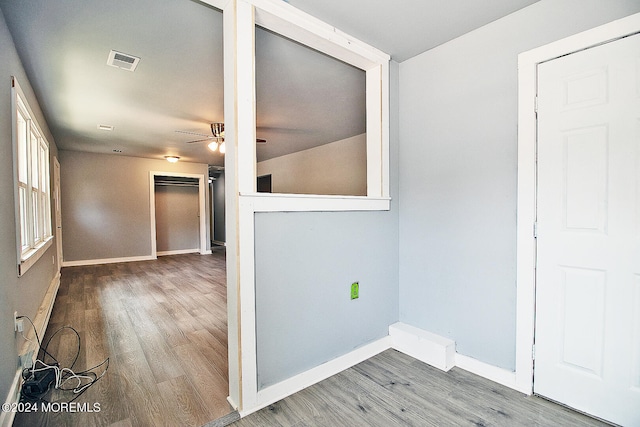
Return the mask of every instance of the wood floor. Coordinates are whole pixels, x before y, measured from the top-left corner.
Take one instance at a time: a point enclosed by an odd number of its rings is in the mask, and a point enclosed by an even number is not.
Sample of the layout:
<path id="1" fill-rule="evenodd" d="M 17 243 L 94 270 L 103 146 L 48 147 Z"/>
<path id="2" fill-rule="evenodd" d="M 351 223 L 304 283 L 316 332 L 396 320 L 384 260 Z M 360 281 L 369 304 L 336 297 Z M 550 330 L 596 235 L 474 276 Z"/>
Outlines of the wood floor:
<path id="1" fill-rule="evenodd" d="M 60 287 L 44 342 L 61 326 L 70 325 L 78 331 L 82 341 L 75 371 L 95 366 L 109 356 L 110 365 L 106 375 L 77 399 L 77 403 L 100 404 L 100 412 L 78 412 L 20 413 L 16 415 L 14 426 L 178 426 L 225 425 L 214 421 L 232 412 L 226 400 L 228 392 L 225 253 L 215 252 L 212 256 L 186 255 L 162 257 L 155 261 L 63 268 Z M 233 424 L 237 427 L 272 426 L 295 427 L 320 426 L 601 426 L 600 422 L 537 397 L 529 397 L 457 368 L 445 373 L 394 350 L 388 350 L 322 382 L 284 399 Z M 49 350 L 63 366 L 71 364 L 77 349 L 76 336 L 66 329 L 51 340 Z M 73 397 L 67 392 L 49 396 L 54 400 L 68 400 Z"/>
<path id="2" fill-rule="evenodd" d="M 214 251 L 213 255 L 181 255 L 161 257 L 156 261 L 124 263 L 95 266 L 64 268 L 59 289 L 44 342 L 61 326 L 70 325 L 78 331 L 82 340 L 79 357 L 73 371 L 90 368 L 110 357 L 108 373 L 77 399 L 77 403 L 99 404 L 101 411 L 90 413 L 59 412 L 16 414 L 14 426 L 201 426 L 232 411 L 227 402 L 228 390 L 225 256 L 223 251 Z M 70 364 L 77 350 L 75 335 L 67 330 L 54 336 L 48 349 L 63 366 Z M 65 396 L 56 395 L 50 398 L 69 400 L 69 391 Z"/>
<path id="3" fill-rule="evenodd" d="M 388 350 L 343 372 L 231 424 L 235 427 L 252 427 L 275 426 L 291 427 L 324 426 L 365 426 L 369 427 L 416 426 L 601 426 L 605 424 L 535 396 L 527 396 L 455 367 L 448 374 L 394 350 Z"/>

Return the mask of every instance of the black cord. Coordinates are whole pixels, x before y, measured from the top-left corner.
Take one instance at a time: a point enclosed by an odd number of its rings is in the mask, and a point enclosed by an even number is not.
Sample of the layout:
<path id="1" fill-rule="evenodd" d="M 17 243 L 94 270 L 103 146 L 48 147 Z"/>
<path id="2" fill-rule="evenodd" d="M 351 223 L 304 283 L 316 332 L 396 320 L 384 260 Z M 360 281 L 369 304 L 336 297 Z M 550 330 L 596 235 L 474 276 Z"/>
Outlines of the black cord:
<path id="1" fill-rule="evenodd" d="M 38 344 L 38 351 L 36 354 L 36 359 L 39 357 L 40 351 L 44 351 L 46 357 L 47 354 L 48 355 L 53 359 L 55 363 L 59 363 L 58 362 L 51 354 L 46 351 L 46 346 L 44 350 L 43 350 L 41 341 L 40 340 L 37 331 L 37 329 L 31 319 L 27 316 L 22 315 L 24 316 L 17 316 L 16 319 L 21 319 L 23 318 L 28 320 L 32 327 L 35 335 L 36 340 Z"/>
<path id="2" fill-rule="evenodd" d="M 60 386 L 57 383 L 55 388 L 62 391 L 74 391 L 75 397 L 69 403 L 74 401 L 107 373 L 110 362 L 109 356 L 102 362 L 93 367 L 77 373 L 73 372 L 72 369 L 79 357 L 81 349 L 81 337 L 77 330 L 70 326 L 65 326 L 61 327 L 54 332 L 43 346 L 38 336 L 36 328 L 31 319 L 26 316 L 18 316 L 17 319 L 26 318 L 31 324 L 33 328 L 39 348 L 37 355 L 39 355 L 42 350 L 43 354 L 43 361 L 39 361 L 44 365 L 51 365 L 44 361 L 47 355 L 55 362 L 50 369 L 59 369 L 61 373 L 59 378 Z M 70 367 L 65 369 L 72 371 L 71 373 L 67 372 L 62 373 L 58 360 L 48 352 L 48 347 L 52 339 L 59 333 L 65 329 L 69 329 L 73 331 L 77 338 L 77 349 L 76 354 Z M 51 390 L 51 383 L 49 383 L 45 392 L 37 394 L 29 393 L 23 386 L 21 394 L 21 399 L 26 399 L 32 402 L 39 402 L 48 403 L 44 398 Z M 77 386 L 72 388 L 65 388 L 61 386 L 65 381 L 74 376 L 81 376 L 92 377 L 89 382 L 83 385 L 81 383 Z M 35 364 L 31 369 L 27 368 L 22 370 L 22 377 L 25 382 L 31 378 L 35 378 Z M 104 371 L 99 376 L 92 371 L 106 364 Z M 75 394 L 76 388 L 81 390 Z"/>
<path id="3" fill-rule="evenodd" d="M 76 362 L 79 356 L 81 349 L 80 343 L 81 339 L 79 333 L 73 327 L 69 326 L 62 326 L 51 335 L 44 346 L 44 352 L 52 357 L 57 364 L 58 362 L 54 357 L 50 355 L 47 350 L 48 346 L 52 339 L 54 337 L 63 330 L 68 329 L 72 330 L 75 334 L 77 338 L 77 351 L 74 359 L 72 363 L 68 369 L 72 369 Z"/>

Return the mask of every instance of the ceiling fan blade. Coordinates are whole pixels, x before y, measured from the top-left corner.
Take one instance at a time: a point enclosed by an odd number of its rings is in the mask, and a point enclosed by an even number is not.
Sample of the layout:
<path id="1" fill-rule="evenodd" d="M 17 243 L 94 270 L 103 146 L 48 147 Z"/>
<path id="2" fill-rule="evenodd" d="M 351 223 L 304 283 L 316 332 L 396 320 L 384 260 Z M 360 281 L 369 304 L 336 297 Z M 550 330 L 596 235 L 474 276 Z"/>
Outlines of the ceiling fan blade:
<path id="1" fill-rule="evenodd" d="M 203 134 L 195 132 L 180 130 L 176 130 L 173 132 L 198 136 L 208 138 L 212 137 L 210 136 L 212 135 Z"/>
<path id="2" fill-rule="evenodd" d="M 204 139 L 202 139 L 189 141 L 185 142 L 189 144 L 193 143 L 197 143 L 199 142 L 208 141 L 214 139 L 213 137 L 208 137 Z"/>

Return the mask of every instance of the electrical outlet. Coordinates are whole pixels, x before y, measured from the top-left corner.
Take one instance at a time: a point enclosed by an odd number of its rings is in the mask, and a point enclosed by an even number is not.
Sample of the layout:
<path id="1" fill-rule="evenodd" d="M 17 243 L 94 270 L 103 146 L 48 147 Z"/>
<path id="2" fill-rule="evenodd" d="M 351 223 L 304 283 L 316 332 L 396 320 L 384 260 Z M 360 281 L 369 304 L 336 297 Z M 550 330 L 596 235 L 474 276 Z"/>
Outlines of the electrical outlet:
<path id="1" fill-rule="evenodd" d="M 351 298 L 352 300 L 360 298 L 359 297 L 359 282 L 355 282 L 351 284 Z"/>
<path id="2" fill-rule="evenodd" d="M 22 319 L 18 319 L 18 313 L 16 310 L 14 313 L 14 331 L 19 332 L 17 331 L 22 332 Z"/>

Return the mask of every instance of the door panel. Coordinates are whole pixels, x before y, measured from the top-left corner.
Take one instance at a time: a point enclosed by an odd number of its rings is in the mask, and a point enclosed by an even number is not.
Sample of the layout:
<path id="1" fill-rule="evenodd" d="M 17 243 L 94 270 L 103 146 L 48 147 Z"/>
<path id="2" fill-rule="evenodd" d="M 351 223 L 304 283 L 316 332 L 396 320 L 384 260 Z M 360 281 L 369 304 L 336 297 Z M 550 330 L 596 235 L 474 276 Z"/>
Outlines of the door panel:
<path id="1" fill-rule="evenodd" d="M 564 174 L 563 179 L 564 223 L 565 229 L 584 231 L 591 231 L 603 233 L 606 231 L 607 217 L 606 203 L 607 197 L 607 172 L 608 134 L 606 126 L 597 126 L 584 129 L 574 130 L 574 129 L 563 132 L 564 148 L 563 164 Z"/>
<path id="2" fill-rule="evenodd" d="M 640 311 L 638 278 L 640 274 L 640 34 L 619 40 L 538 65 L 538 154 L 536 315 L 534 392 L 607 420 L 624 425 L 640 425 Z"/>
<path id="3" fill-rule="evenodd" d="M 560 267 L 562 277 L 561 310 L 562 318 L 558 319 L 562 335 L 562 363 L 567 367 L 600 377 L 602 373 L 603 347 L 603 334 L 604 298 L 606 286 L 606 272 L 581 268 Z M 585 329 L 590 331 L 589 335 L 582 333 Z"/>

